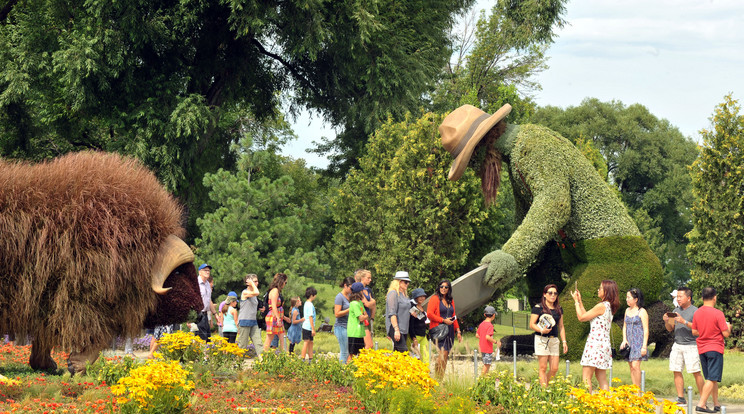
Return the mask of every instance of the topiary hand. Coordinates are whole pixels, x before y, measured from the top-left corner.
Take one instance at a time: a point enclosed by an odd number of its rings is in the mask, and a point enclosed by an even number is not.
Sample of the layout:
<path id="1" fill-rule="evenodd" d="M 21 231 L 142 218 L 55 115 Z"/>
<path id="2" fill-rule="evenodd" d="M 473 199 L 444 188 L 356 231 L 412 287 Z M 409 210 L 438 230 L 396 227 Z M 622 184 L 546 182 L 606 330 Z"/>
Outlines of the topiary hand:
<path id="1" fill-rule="evenodd" d="M 480 265 L 488 264 L 488 267 L 485 278 L 485 282 L 491 286 L 503 288 L 503 284 L 512 282 L 518 275 L 518 271 L 519 267 L 514 257 L 510 254 L 501 250 L 496 250 L 482 257 Z"/>

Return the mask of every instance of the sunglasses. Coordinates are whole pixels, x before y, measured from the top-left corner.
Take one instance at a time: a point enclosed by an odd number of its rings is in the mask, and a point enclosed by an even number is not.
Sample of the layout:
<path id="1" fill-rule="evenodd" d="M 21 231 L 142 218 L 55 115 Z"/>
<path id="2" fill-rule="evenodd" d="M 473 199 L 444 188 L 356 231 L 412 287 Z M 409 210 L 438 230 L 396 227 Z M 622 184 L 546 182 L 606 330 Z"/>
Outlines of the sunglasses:
<path id="1" fill-rule="evenodd" d="M 447 285 L 440 285 L 439 288 L 441 289 L 445 288 L 443 289 L 449 289 L 451 288 Z"/>
<path id="2" fill-rule="evenodd" d="M 557 292 L 555 291 L 549 291 L 545 293 L 552 296 L 558 295 L 557 294 Z"/>

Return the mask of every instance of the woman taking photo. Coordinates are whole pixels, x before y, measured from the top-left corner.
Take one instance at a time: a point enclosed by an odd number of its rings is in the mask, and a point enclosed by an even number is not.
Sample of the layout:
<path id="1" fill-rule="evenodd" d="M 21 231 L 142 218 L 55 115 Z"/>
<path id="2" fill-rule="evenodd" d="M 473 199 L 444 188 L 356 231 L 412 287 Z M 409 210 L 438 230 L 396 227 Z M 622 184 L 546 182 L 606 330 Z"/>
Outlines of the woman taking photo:
<path id="1" fill-rule="evenodd" d="M 410 283 L 408 272 L 402 271 L 398 271 L 391 282 L 386 297 L 386 328 L 388 337 L 393 341 L 394 350 L 402 353 L 407 351 L 407 343 L 406 338 L 409 331 L 410 310 L 411 306 L 407 293 L 407 289 Z"/>
<path id="2" fill-rule="evenodd" d="M 351 277 L 345 277 L 339 285 L 343 290 L 337 294 L 334 301 L 334 314 L 336 319 L 334 325 L 334 333 L 338 341 L 340 350 L 339 355 L 339 361 L 343 364 L 345 364 L 349 358 L 348 345 L 347 325 L 350 303 L 349 299 L 351 292 L 351 285 L 356 281 Z"/>
<path id="3" fill-rule="evenodd" d="M 609 390 L 609 385 L 606 370 L 610 368 L 612 363 L 612 352 L 610 342 L 610 329 L 613 315 L 619 307 L 618 290 L 616 282 L 612 280 L 603 280 L 598 289 L 598 295 L 600 302 L 588 311 L 584 307 L 580 293 L 577 289 L 571 293 L 575 306 L 578 320 L 582 322 L 590 321 L 590 331 L 586 342 L 581 361 L 582 369 L 582 377 L 590 393 L 592 389 L 592 376 L 596 376 L 600 389 Z"/>
<path id="4" fill-rule="evenodd" d="M 265 318 L 266 324 L 266 339 L 263 348 L 268 350 L 275 335 L 278 340 L 278 346 L 285 352 L 283 339 L 285 334 L 284 325 L 285 317 L 280 297 L 280 293 L 287 283 L 287 275 L 283 273 L 276 273 L 269 287 L 268 301 L 269 313 Z"/>
<path id="5" fill-rule="evenodd" d="M 559 303 L 557 286 L 553 283 L 544 287 L 541 302 L 535 305 L 532 309 L 530 323 L 530 328 L 535 331 L 534 340 L 535 355 L 537 356 L 539 364 L 539 379 L 542 386 L 547 386 L 548 381 L 555 376 L 558 370 L 559 358 L 559 346 L 561 342 L 564 355 L 568 350 L 563 318 L 563 310 Z M 550 368 L 548 373 L 548 363 Z"/>
<path id="6" fill-rule="evenodd" d="M 448 326 L 448 333 L 442 340 L 435 341 L 439 351 L 437 360 L 435 366 L 435 372 L 437 376 L 441 378 L 445 371 L 449 353 L 454 343 L 454 336 L 456 331 L 459 343 L 462 339 L 461 333 L 457 319 L 451 290 L 452 290 L 451 284 L 449 280 L 444 279 L 439 284 L 435 295 L 432 296 L 427 306 L 427 315 L 430 320 L 430 332 L 440 324 L 444 324 Z"/>
<path id="7" fill-rule="evenodd" d="M 649 335 L 648 312 L 643 308 L 643 296 L 640 290 L 636 288 L 632 288 L 626 294 L 626 302 L 628 307 L 625 311 L 623 331 L 623 339 L 620 348 L 630 347 L 630 353 L 628 357 L 628 361 L 630 368 L 630 373 L 633 384 L 640 387 L 641 383 L 641 361 L 647 361 L 647 346 Z"/>

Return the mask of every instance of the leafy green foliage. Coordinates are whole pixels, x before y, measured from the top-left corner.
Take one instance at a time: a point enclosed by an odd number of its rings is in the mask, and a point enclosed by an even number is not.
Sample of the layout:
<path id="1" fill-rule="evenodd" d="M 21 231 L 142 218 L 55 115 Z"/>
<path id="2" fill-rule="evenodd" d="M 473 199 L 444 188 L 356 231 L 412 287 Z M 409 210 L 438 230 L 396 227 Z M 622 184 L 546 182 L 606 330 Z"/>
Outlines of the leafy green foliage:
<path id="1" fill-rule="evenodd" d="M 318 381 L 328 381 L 341 386 L 351 386 L 354 381 L 354 364 L 346 365 L 340 363 L 337 357 L 331 356 L 323 356 L 319 355 L 313 358 L 312 364 L 309 364 L 302 360 L 294 354 L 267 352 L 262 355 L 261 360 L 254 363 L 253 369 L 258 372 L 266 372 L 272 375 L 282 375 L 295 378 L 312 378 Z"/>
<path id="2" fill-rule="evenodd" d="M 740 338 L 743 327 L 740 318 L 732 318 L 744 305 L 744 217 L 742 213 L 744 207 L 744 120 L 739 103 L 729 94 L 715 110 L 713 118 L 713 130 L 702 130 L 703 143 L 699 157 L 691 166 L 693 190 L 696 200 L 692 207 L 693 229 L 688 233 L 689 243 L 686 250 L 693 265 L 691 286 L 697 294 L 704 286 L 714 286 L 718 292 L 718 304 L 733 324 L 732 338 Z"/>
<path id="3" fill-rule="evenodd" d="M 245 274 L 254 273 L 268 283 L 276 272 L 288 273 L 290 280 L 298 276 L 305 276 L 312 279 L 327 274 L 328 266 L 321 263 L 322 249 L 318 246 L 321 229 L 325 191 L 319 182 L 317 174 L 305 168 L 302 161 L 287 160 L 268 151 L 252 151 L 247 144 L 239 164 L 245 168 L 233 173 L 222 169 L 213 174 L 205 174 L 204 185 L 210 189 L 210 198 L 218 207 L 197 220 L 202 236 L 196 240 L 198 259 L 209 263 L 216 269 L 215 285 L 216 290 L 243 290 Z M 305 283 L 301 283 L 284 294 L 304 296 Z"/>
<path id="4" fill-rule="evenodd" d="M 446 112 L 464 104 L 470 104 L 492 113 L 508 102 L 513 108 L 509 120 L 520 124 L 534 112 L 534 103 L 525 93 L 541 88 L 531 77 L 547 68 L 545 52 L 552 39 L 553 29 L 562 27 L 563 1 L 554 1 L 555 8 L 538 10 L 549 2 L 530 2 L 531 6 L 518 2 L 499 1 L 488 15 L 482 11 L 475 23 L 467 22 L 464 32 L 455 35 L 454 61 L 445 66 L 431 100 L 431 109 L 436 112 Z"/>
<path id="5" fill-rule="evenodd" d="M 503 407 L 507 412 L 561 413 L 570 413 L 570 406 L 574 401 L 570 394 L 573 385 L 570 378 L 559 375 L 550 381 L 546 387 L 540 386 L 538 379 L 528 383 L 514 379 L 512 373 L 506 370 L 498 372 L 491 372 L 484 376 L 480 376 L 471 390 L 471 397 L 474 401 Z"/>
<path id="6" fill-rule="evenodd" d="M 616 101 L 602 102 L 594 98 L 587 98 L 581 105 L 564 109 L 548 106 L 536 111 L 532 121 L 549 127 L 575 143 L 590 142 L 602 155 L 606 164 L 610 183 L 619 193 L 620 197 L 639 226 L 642 233 L 665 266 L 667 288 L 672 289 L 689 278 L 689 265 L 684 253 L 684 247 L 687 242 L 683 235 L 692 228 L 689 209 L 693 199 L 689 174 L 685 170 L 696 157 L 698 151 L 695 143 L 684 136 L 666 120 L 655 117 L 644 106 L 637 104 L 626 106 Z"/>
<path id="7" fill-rule="evenodd" d="M 119 379 L 128 375 L 131 370 L 143 365 L 132 357 L 127 355 L 123 357 L 118 357 L 111 359 L 100 356 L 94 363 L 86 366 L 86 371 L 88 375 L 96 379 L 99 384 L 103 383 L 111 385 L 116 384 Z"/>
<path id="8" fill-rule="evenodd" d="M 480 179 L 469 169 L 458 182 L 446 180 L 452 157 L 440 146 L 438 128 L 444 116 L 427 113 L 414 120 L 410 115 L 402 122 L 387 121 L 370 139 L 365 156 L 360 161 L 360 168 L 353 170 L 331 199 L 331 207 L 336 229 L 329 247 L 336 274 L 349 274 L 358 268 L 368 268 L 382 279 L 374 286 L 378 297 L 383 297 L 390 277 L 396 270 L 407 270 L 411 275 L 413 287 L 422 286 L 429 294 L 441 278 L 453 279 L 474 266 L 477 259 L 504 241 L 512 229 L 510 214 L 501 210 L 507 197 L 502 190 L 495 207 L 485 208 L 480 189 Z"/>
<path id="9" fill-rule="evenodd" d="M 400 115 L 416 108 L 450 53 L 447 34 L 456 16 L 475 1 L 469 0 L 438 2 L 423 1 L 271 1 L 255 2 L 240 0 L 131 1 L 95 0 L 75 3 L 52 0 L 7 1 L 0 26 L 0 156 L 39 160 L 82 149 L 115 151 L 138 157 L 155 170 L 161 181 L 189 207 L 191 220 L 212 209 L 201 177 L 220 168 L 233 171 L 237 157 L 231 148 L 254 123 L 277 119 L 281 99 L 286 100 L 295 114 L 302 106 L 316 111 L 335 126 L 345 126 L 350 132 L 337 142 L 341 151 L 362 149 L 367 136 L 389 112 Z M 355 159 L 353 151 L 339 162 Z"/>

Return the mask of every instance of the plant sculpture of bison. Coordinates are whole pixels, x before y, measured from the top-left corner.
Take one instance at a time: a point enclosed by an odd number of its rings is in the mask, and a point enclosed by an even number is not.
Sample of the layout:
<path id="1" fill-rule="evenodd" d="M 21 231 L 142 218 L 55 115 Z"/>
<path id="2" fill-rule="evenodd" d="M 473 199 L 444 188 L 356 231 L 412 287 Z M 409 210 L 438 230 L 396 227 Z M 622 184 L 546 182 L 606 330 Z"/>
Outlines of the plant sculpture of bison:
<path id="1" fill-rule="evenodd" d="M 191 309 L 201 310 L 201 302 L 192 252 L 181 239 L 184 235 L 182 209 L 151 172 L 136 160 L 108 153 L 80 152 L 35 165 L 0 160 L 0 332 L 32 337 L 32 349 L 29 365 L 35 369 L 57 369 L 49 353 L 56 347 L 69 351 L 68 369 L 73 373 L 83 371 L 117 335 L 137 336 L 143 327 L 183 322 Z"/>

